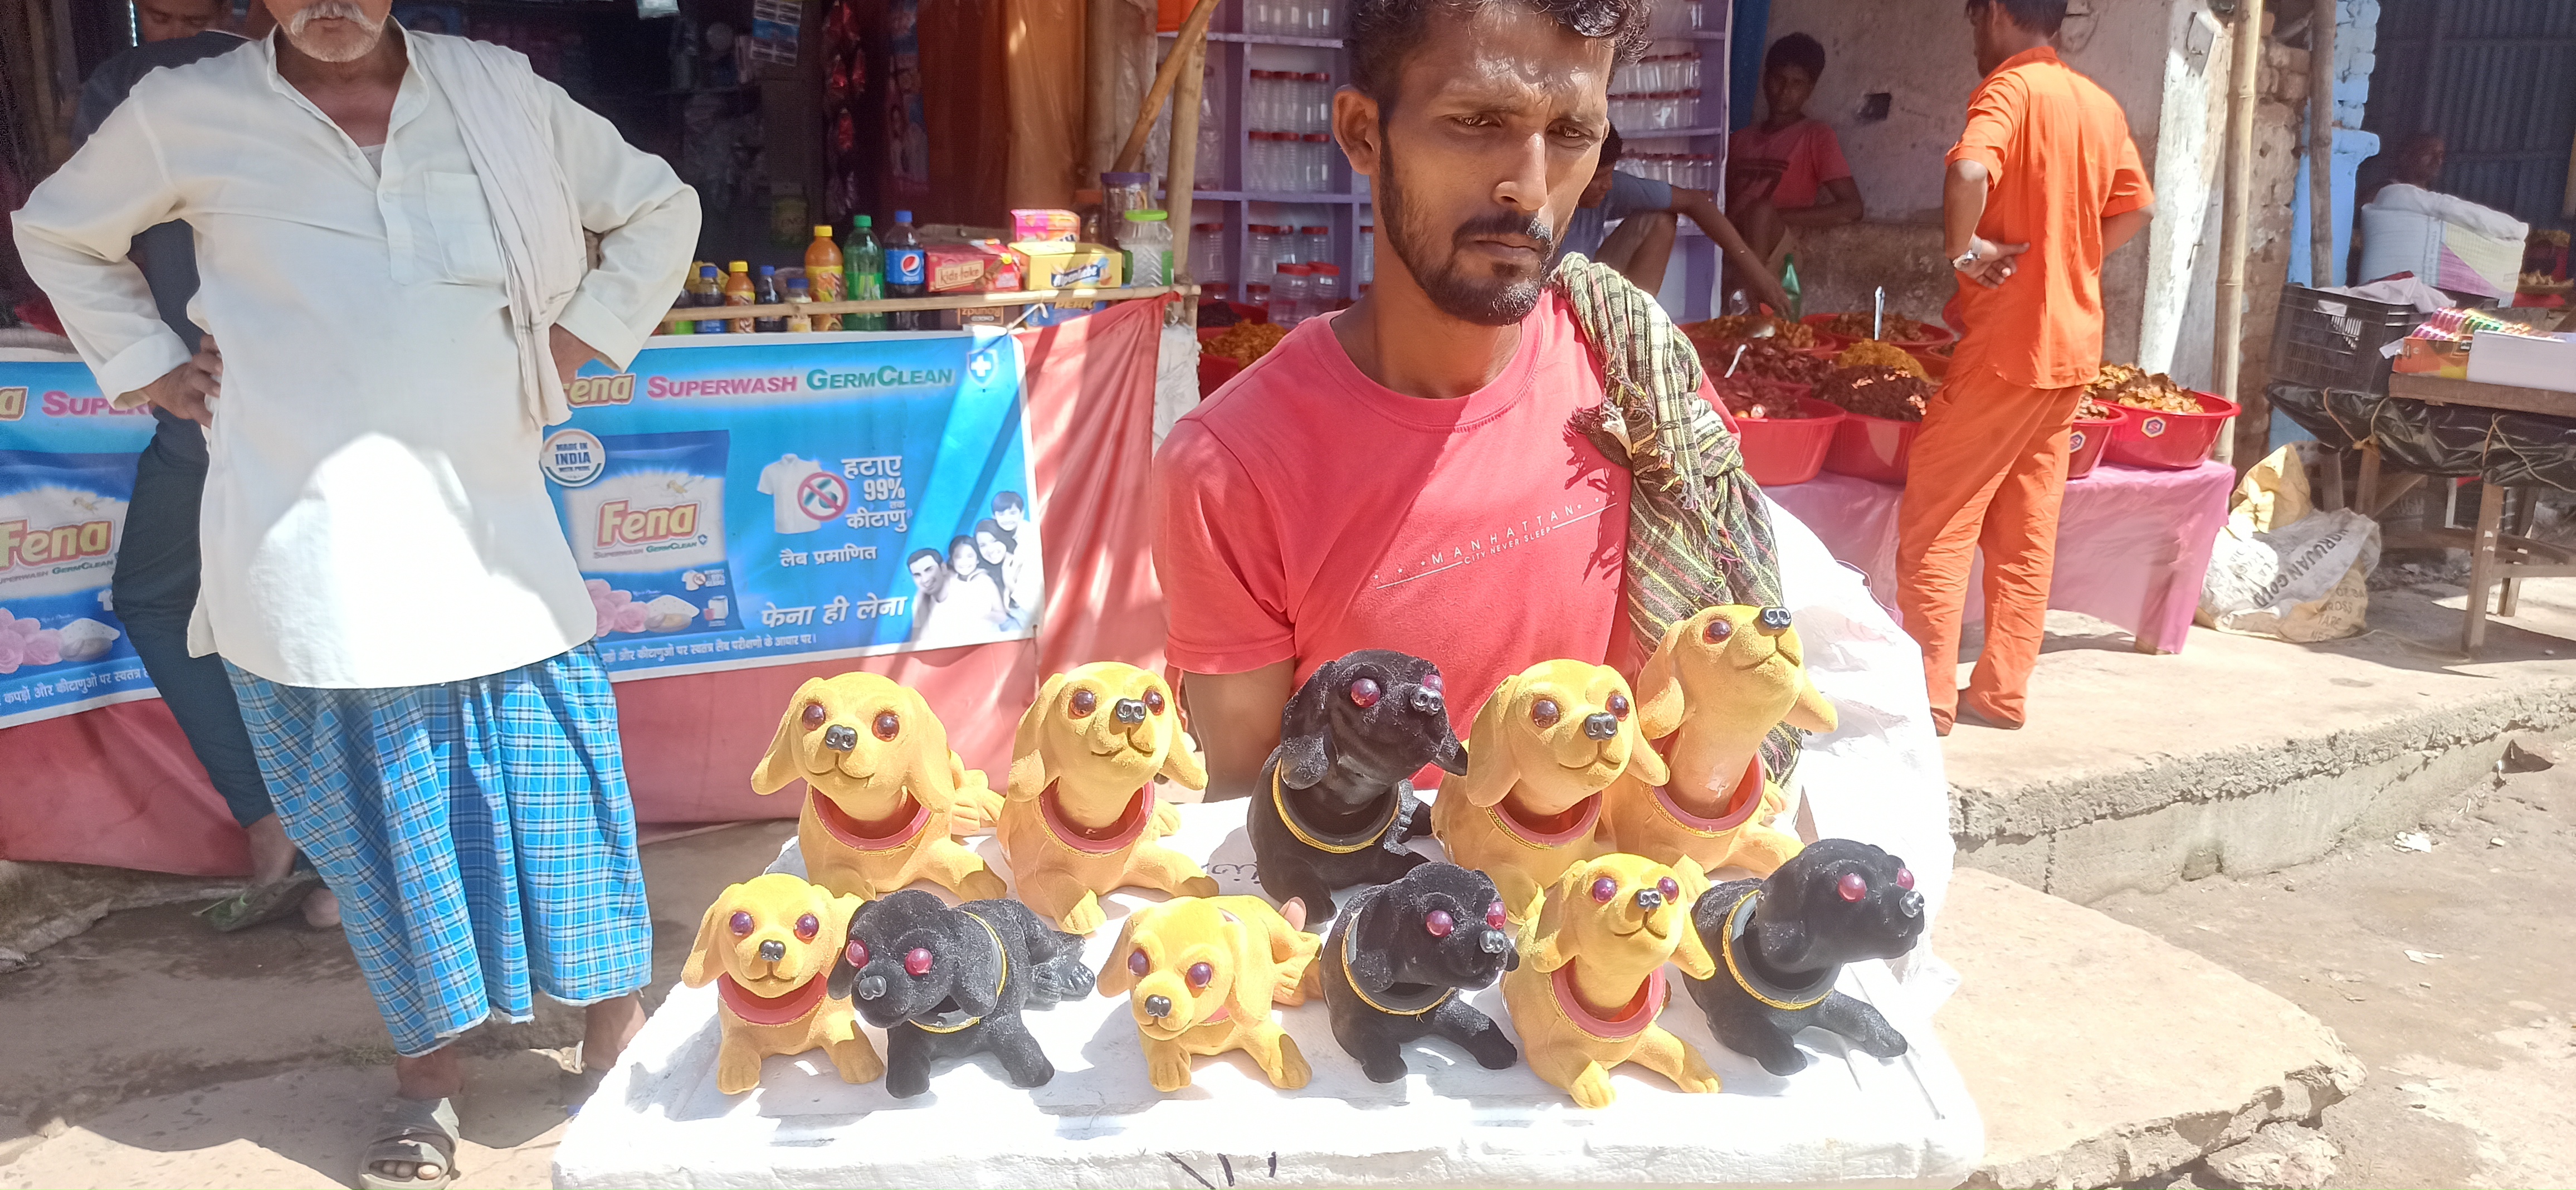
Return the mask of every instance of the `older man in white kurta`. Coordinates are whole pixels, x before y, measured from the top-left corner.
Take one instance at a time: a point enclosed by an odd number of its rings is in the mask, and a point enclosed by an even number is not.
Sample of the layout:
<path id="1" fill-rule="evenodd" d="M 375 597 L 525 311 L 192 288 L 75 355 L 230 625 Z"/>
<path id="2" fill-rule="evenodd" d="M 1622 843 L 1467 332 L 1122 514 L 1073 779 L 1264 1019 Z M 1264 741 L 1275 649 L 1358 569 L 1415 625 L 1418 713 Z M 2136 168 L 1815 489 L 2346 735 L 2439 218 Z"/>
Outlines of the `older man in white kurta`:
<path id="1" fill-rule="evenodd" d="M 395 1041 L 402 1093 L 361 1177 L 417 1187 L 452 1177 L 454 1062 L 444 1043 L 493 1014 L 526 1020 L 533 991 L 593 1008 L 587 1047 L 594 1064 L 632 1034 L 649 965 L 650 932 L 609 684 L 591 647 L 596 618 L 536 466 L 544 422 L 561 419 L 560 377 L 589 358 L 629 359 L 679 287 L 699 226 L 696 198 L 669 170 L 503 50 L 395 29 L 381 0 L 268 0 L 281 33 L 210 59 L 152 74 L 16 217 L 17 245 L 101 383 L 124 406 L 150 401 L 206 422 L 212 460 L 200 519 L 205 571 L 189 644 L 227 659 L 283 822 L 341 898 L 351 942 Z M 202 355 L 170 333 L 125 250 L 135 232 L 177 218 L 195 228 L 201 285 L 190 313 L 212 341 Z M 595 268 L 580 255 L 583 230 L 601 235 Z"/>

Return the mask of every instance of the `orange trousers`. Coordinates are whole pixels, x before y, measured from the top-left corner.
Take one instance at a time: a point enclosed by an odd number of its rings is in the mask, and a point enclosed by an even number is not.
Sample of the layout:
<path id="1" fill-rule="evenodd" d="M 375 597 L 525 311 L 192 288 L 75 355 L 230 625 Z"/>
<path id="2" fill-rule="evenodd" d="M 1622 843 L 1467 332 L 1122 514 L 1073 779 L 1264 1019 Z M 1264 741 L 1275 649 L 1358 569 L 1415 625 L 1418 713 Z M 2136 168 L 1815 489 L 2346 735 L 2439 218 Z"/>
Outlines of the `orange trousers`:
<path id="1" fill-rule="evenodd" d="M 1922 647 L 1930 707 L 1944 731 L 1954 721 L 1961 696 L 1956 674 L 1968 581 L 1978 548 L 1984 551 L 1985 643 L 1964 695 L 1973 710 L 1990 720 L 2016 726 L 2024 720 L 2027 685 L 2041 647 L 2069 454 L 2069 430 L 2083 387 L 2038 390 L 2017 386 L 1985 373 L 1965 375 L 1956 366 L 1932 399 L 1912 452 L 1899 514 L 1898 601 L 1905 628 Z"/>

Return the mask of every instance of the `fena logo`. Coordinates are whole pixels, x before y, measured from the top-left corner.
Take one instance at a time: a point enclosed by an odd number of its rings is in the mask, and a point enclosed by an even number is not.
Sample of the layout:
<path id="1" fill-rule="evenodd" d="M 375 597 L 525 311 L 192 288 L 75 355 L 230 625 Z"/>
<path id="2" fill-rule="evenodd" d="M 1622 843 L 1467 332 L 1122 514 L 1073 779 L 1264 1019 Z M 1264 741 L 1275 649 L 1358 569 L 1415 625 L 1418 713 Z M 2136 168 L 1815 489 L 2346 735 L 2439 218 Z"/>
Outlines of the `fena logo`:
<path id="1" fill-rule="evenodd" d="M 70 561 L 110 554 L 112 545 L 113 523 L 105 519 L 29 531 L 27 520 L 0 521 L 0 570 Z"/>
<path id="2" fill-rule="evenodd" d="M 604 548 L 622 544 L 647 544 L 652 542 L 695 536 L 699 505 L 695 502 L 671 507 L 634 511 L 625 500 L 611 500 L 600 505 L 597 545 Z"/>
<path id="3" fill-rule="evenodd" d="M 577 377 L 566 386 L 565 393 L 568 405 L 575 408 L 605 405 L 622 405 L 632 402 L 637 377 L 632 373 L 620 373 L 611 376 Z"/>

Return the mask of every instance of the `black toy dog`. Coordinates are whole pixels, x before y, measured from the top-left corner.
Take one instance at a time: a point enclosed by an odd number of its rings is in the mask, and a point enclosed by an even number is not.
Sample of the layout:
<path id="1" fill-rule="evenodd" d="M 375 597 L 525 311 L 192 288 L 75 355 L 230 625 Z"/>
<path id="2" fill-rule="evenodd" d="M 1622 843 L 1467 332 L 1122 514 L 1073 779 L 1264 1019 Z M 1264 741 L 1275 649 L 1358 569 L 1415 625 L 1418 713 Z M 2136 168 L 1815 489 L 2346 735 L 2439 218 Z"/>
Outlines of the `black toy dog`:
<path id="1" fill-rule="evenodd" d="M 886 1087 L 895 1097 L 908 1098 L 926 1092 L 933 1059 L 994 1052 L 1015 1086 L 1034 1087 L 1050 1082 L 1055 1070 L 1021 1020 L 1021 1012 L 1089 995 L 1095 974 L 1079 961 L 1083 938 L 1051 930 L 1033 911 L 1015 900 L 976 900 L 951 908 L 927 890 L 905 890 L 861 906 L 851 917 L 845 949 L 827 984 L 830 996 L 851 998 L 860 1016 L 887 1031 Z"/>
<path id="2" fill-rule="evenodd" d="M 1333 914 L 1332 889 L 1393 881 L 1426 860 L 1403 845 L 1424 822 L 1411 778 L 1427 764 L 1456 775 L 1466 772 L 1465 752 L 1451 725 L 1437 668 L 1423 659 L 1388 650 L 1359 650 L 1326 664 L 1311 675 L 1282 712 L 1282 741 L 1267 762 L 1246 821 L 1262 887 L 1280 904 L 1299 897 L 1319 919 Z"/>
<path id="3" fill-rule="evenodd" d="M 1813 1026 L 1844 1036 L 1865 1053 L 1889 1059 L 1906 1053 L 1907 1041 L 1874 1006 L 1832 990 L 1843 964 L 1874 958 L 1893 958 L 1909 951 L 1925 929 L 1924 901 L 1903 861 L 1873 845 L 1845 839 L 1824 839 L 1808 845 L 1766 879 L 1721 883 L 1698 899 L 1693 923 L 1718 969 L 1713 979 L 1688 979 L 1689 990 L 1721 1044 L 1759 1061 L 1770 1073 L 1783 1076 L 1802 1070 L 1809 1060 L 1792 1039 L 1800 1029 Z"/>
<path id="4" fill-rule="evenodd" d="M 1399 1046 L 1435 1032 L 1461 1045 L 1486 1069 L 1505 1069 L 1518 1061 L 1519 1052 L 1497 1023 L 1456 993 L 1487 986 L 1519 963 L 1498 891 L 1486 874 L 1443 862 L 1426 862 L 1393 882 L 1354 894 L 1328 935 L 1323 952 L 1323 989 L 1335 1038 L 1376 1083 L 1403 1079 L 1408 1069 Z"/>

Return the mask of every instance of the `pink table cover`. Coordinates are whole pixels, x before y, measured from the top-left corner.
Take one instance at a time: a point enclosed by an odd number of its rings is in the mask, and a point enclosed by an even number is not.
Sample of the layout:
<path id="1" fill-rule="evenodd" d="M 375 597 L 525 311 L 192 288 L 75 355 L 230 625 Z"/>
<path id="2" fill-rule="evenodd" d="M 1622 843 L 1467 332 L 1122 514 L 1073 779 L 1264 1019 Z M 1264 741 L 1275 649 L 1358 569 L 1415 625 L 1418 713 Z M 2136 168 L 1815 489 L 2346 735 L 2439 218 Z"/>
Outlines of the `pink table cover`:
<path id="1" fill-rule="evenodd" d="M 2153 470 L 2101 465 L 2086 477 L 2069 481 L 2061 515 L 2050 607 L 2092 616 L 2131 631 L 2143 646 L 2174 654 L 2183 648 L 2236 476 L 2230 465 L 2206 462 L 2189 470 Z M 1766 489 L 1767 495 L 1814 531 L 1837 559 L 1861 573 L 1882 605 L 1895 608 L 1897 524 L 1902 487 L 1826 472 L 1807 483 Z M 1982 559 L 1969 585 L 1968 623 L 1982 620 Z"/>

